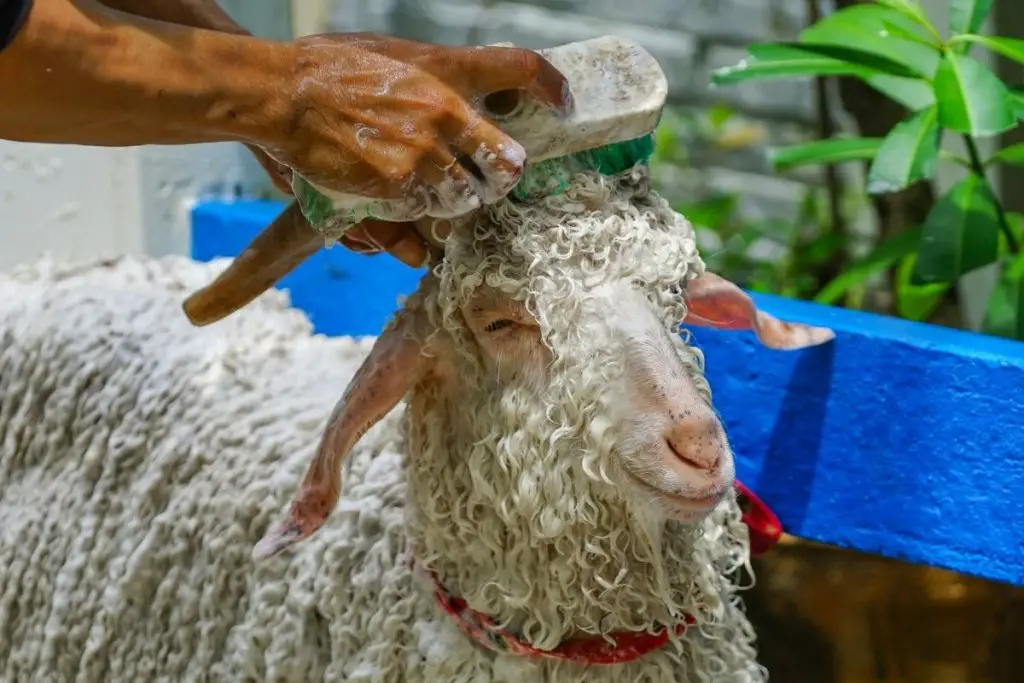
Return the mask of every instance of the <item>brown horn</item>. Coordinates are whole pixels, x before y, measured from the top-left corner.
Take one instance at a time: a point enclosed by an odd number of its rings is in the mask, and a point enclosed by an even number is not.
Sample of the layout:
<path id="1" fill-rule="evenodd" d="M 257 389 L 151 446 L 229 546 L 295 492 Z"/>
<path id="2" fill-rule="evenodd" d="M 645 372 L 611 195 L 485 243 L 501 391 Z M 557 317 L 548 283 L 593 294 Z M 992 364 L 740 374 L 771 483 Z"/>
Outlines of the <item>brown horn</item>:
<path id="1" fill-rule="evenodd" d="M 333 410 L 316 452 L 293 499 L 287 519 L 281 524 L 269 530 L 252 551 L 254 559 L 259 560 L 271 557 L 311 536 L 326 523 L 341 495 L 341 474 L 342 464 L 354 446 L 368 430 L 388 414 L 432 367 L 432 355 L 423 353 L 428 322 L 422 308 L 400 310 L 378 338 L 371 351 L 350 381 L 344 394 Z"/>
<path id="2" fill-rule="evenodd" d="M 183 304 L 184 313 L 195 326 L 203 326 L 219 321 L 253 301 L 317 251 L 323 244 L 323 239 L 304 217 L 297 202 L 293 202 L 238 255 L 232 262 L 213 282 L 189 296 Z"/>

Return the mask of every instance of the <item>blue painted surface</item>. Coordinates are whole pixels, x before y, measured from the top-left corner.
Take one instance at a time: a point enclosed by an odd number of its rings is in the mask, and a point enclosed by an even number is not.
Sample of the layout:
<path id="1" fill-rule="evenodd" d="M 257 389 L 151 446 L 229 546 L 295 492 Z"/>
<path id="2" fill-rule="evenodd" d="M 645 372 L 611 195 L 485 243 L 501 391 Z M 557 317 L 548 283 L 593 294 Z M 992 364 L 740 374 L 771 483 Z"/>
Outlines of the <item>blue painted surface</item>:
<path id="1" fill-rule="evenodd" d="M 307 313 L 316 332 L 328 335 L 377 335 L 399 303 L 397 297 L 414 291 L 424 271 L 411 269 L 387 255 L 365 256 L 354 253 L 340 246 L 329 249 L 322 249 L 279 283 L 278 287 L 289 291 L 293 305 Z M 202 262 L 218 257 L 233 257 L 243 250 L 247 244 L 283 210 L 284 206 L 281 202 L 240 200 L 232 203 L 201 203 L 192 212 L 192 257 Z"/>
<path id="2" fill-rule="evenodd" d="M 787 531 L 802 538 L 1021 585 L 1024 579 L 1024 344 L 766 295 L 754 295 L 760 307 L 784 319 L 828 326 L 838 333 L 835 343 L 799 352 L 774 352 L 760 347 L 752 334 L 693 328 L 694 339 L 705 351 L 708 377 L 735 450 L 739 476 L 777 512 Z M 337 248 L 319 253 L 281 284 L 290 290 L 295 305 L 309 314 L 317 331 L 327 334 L 375 334 L 394 310 L 397 296 L 414 291 L 420 275 L 386 256 L 364 257 Z M 202 204 L 194 210 L 193 254 L 198 260 L 234 255 L 283 208 L 277 203 Z"/>

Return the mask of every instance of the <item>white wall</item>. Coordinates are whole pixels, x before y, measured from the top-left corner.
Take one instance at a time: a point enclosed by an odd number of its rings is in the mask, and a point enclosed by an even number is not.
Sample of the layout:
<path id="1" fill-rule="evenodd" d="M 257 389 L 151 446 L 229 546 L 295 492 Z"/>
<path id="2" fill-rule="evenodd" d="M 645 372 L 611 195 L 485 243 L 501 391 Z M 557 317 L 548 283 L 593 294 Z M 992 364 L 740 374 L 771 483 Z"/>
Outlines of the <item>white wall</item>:
<path id="1" fill-rule="evenodd" d="M 238 190 L 257 190 L 262 181 L 250 168 L 258 165 L 245 159 L 246 149 L 236 145 L 200 145 L 181 147 L 97 148 L 56 145 L 32 145 L 0 141 L 0 269 L 35 259 L 45 253 L 73 259 L 124 253 L 161 255 L 189 253 L 189 210 L 197 197 L 205 195 L 231 196 Z"/>

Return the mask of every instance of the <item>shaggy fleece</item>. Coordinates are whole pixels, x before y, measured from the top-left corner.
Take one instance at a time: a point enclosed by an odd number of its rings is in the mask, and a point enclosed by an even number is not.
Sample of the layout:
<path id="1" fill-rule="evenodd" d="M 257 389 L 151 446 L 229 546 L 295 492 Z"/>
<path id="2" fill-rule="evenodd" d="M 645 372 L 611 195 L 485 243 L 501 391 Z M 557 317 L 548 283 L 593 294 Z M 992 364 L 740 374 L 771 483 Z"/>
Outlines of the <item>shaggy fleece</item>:
<path id="1" fill-rule="evenodd" d="M 410 566 L 405 549 L 405 477 L 397 409 L 362 438 L 347 461 L 342 502 L 326 526 L 297 552 L 254 566 L 249 553 L 269 525 L 280 519 L 315 448 L 329 412 L 373 341 L 312 336 L 308 321 L 274 291 L 225 321 L 204 329 L 192 328 L 179 309 L 185 295 L 209 281 L 226 263 L 198 264 L 182 259 L 124 259 L 71 266 L 45 261 L 0 278 L 0 681 L 141 683 L 146 681 L 361 682 L 469 682 L 758 680 L 761 672 L 753 666 L 736 679 L 644 662 L 602 670 L 566 665 L 541 666 L 509 655 L 496 656 L 476 649 L 442 613 Z"/>

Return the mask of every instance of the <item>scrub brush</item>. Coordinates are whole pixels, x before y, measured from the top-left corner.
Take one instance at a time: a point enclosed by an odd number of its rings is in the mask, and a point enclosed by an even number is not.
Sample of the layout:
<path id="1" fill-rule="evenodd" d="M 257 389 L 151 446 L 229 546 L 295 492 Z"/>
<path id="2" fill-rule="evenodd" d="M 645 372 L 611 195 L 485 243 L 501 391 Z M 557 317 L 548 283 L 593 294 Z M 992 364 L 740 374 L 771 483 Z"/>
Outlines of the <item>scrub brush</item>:
<path id="1" fill-rule="evenodd" d="M 563 192 L 573 174 L 590 170 L 610 176 L 625 172 L 638 163 L 646 164 L 654 152 L 654 131 L 661 117 L 668 91 L 666 77 L 656 60 L 638 44 L 616 36 L 608 36 L 537 51 L 566 77 L 575 102 L 574 110 L 570 116 L 560 116 L 540 103 L 521 98 L 509 113 L 491 116 L 498 126 L 524 147 L 528 161 L 521 178 L 509 195 L 513 200 L 525 202 Z M 395 219 L 395 200 L 376 200 L 338 193 L 315 186 L 299 176 L 294 176 L 293 189 L 303 214 L 315 229 L 336 235 L 365 218 Z"/>

